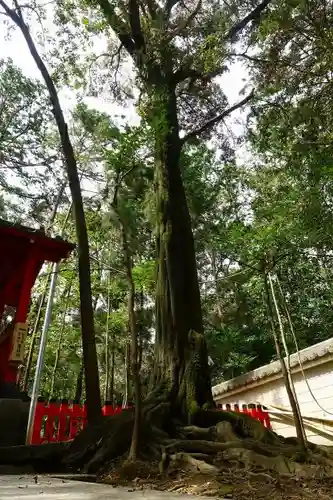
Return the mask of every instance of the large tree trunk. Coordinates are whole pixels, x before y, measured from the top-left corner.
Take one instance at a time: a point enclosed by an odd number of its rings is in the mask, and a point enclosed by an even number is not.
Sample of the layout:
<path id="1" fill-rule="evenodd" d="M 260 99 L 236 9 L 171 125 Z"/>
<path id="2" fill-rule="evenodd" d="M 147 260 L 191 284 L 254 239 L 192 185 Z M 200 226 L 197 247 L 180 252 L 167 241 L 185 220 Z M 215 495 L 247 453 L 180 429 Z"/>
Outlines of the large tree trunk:
<path id="1" fill-rule="evenodd" d="M 211 390 L 206 343 L 203 337 L 203 324 L 195 255 L 194 242 L 189 211 L 182 179 L 180 167 L 181 142 L 179 138 L 175 88 L 171 86 L 166 89 L 158 89 L 163 97 L 157 99 L 155 114 L 160 113 L 165 124 L 156 131 L 155 161 L 156 175 L 157 215 L 157 282 L 156 305 L 156 341 L 155 368 L 153 384 L 166 383 L 173 400 L 177 402 L 178 409 L 188 417 L 201 406 L 213 404 Z"/>
<path id="2" fill-rule="evenodd" d="M 105 19 L 131 57 L 138 71 L 138 78 L 145 87 L 150 104 L 146 118 L 149 122 L 155 137 L 155 150 L 157 233 L 156 340 L 155 367 L 152 385 L 158 385 L 157 395 L 162 383 L 171 400 L 182 414 L 189 415 L 196 412 L 200 406 L 213 405 L 206 344 L 203 337 L 203 326 L 193 237 L 189 212 L 180 170 L 181 141 L 179 135 L 176 95 L 176 85 L 192 75 L 192 67 L 188 68 L 184 60 L 180 70 L 174 71 L 179 62 L 173 43 L 175 32 L 170 19 L 171 11 L 177 2 L 166 2 L 164 7 L 157 2 L 148 2 L 147 10 L 136 0 L 129 0 L 124 11 L 118 13 L 114 5 L 106 0 L 99 0 L 95 3 L 100 6 Z M 226 42 L 233 41 L 253 20 L 257 21 L 271 0 L 263 0 L 253 10 L 231 27 L 223 37 Z M 185 140 L 195 137 L 217 124 L 236 109 L 246 104 L 253 96 L 252 91 L 246 98 L 216 116 L 186 135 Z M 151 49 L 153 41 L 145 27 L 150 24 L 151 19 L 158 20 L 157 26 L 162 43 Z M 201 7 L 201 2 L 190 16 L 196 16 Z"/>
<path id="3" fill-rule="evenodd" d="M 53 114 L 57 125 L 66 166 L 69 185 L 72 197 L 78 245 L 79 277 L 80 283 L 80 300 L 81 322 L 83 354 L 84 361 L 88 417 L 89 421 L 98 420 L 101 416 L 101 409 L 100 392 L 94 324 L 91 287 L 90 266 L 89 245 L 81 190 L 75 155 L 69 135 L 67 124 L 65 120 L 55 86 L 48 70 L 38 52 L 27 25 L 24 21 L 21 9 L 13 10 L 9 8 L 5 1 L 1 0 L 0 4 L 4 9 L 6 13 L 20 29 L 25 39 L 30 52 L 39 70 L 47 88 L 53 108 Z"/>

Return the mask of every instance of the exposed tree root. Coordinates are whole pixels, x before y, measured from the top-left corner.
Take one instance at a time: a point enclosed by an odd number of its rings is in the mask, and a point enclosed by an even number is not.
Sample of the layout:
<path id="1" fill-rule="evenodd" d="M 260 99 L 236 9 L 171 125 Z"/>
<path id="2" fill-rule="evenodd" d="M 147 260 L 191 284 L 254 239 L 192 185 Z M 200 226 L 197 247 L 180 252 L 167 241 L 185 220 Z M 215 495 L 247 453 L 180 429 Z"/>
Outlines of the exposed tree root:
<path id="1" fill-rule="evenodd" d="M 218 468 L 215 466 L 204 461 L 205 455 L 199 454 L 189 454 L 181 452 L 176 454 L 170 455 L 170 462 L 169 469 L 171 472 L 172 468 L 180 469 L 185 470 L 188 472 L 205 474 L 216 475 L 218 472 Z"/>
<path id="2" fill-rule="evenodd" d="M 303 454 L 296 440 L 285 439 L 266 429 L 258 422 L 246 416 L 232 413 L 199 410 L 192 420 L 194 424 L 189 426 L 173 420 L 171 416 L 169 402 L 163 401 L 154 406 L 150 405 L 145 408 L 142 429 L 142 443 L 141 456 L 144 461 L 156 464 L 156 475 L 163 477 L 169 476 L 177 471 L 191 475 L 204 475 L 217 480 L 222 465 L 228 463 L 231 468 L 243 467 L 247 471 L 260 471 L 264 474 L 294 475 L 308 477 L 315 477 L 319 474 L 327 474 L 333 477 L 333 455 L 331 451 L 311 444 L 307 453 Z M 96 425 L 87 427 L 71 445 L 65 461 L 72 469 L 96 473 L 107 472 L 113 463 L 126 455 L 130 445 L 134 417 L 133 412 L 129 411 L 122 414 L 106 418 Z"/>

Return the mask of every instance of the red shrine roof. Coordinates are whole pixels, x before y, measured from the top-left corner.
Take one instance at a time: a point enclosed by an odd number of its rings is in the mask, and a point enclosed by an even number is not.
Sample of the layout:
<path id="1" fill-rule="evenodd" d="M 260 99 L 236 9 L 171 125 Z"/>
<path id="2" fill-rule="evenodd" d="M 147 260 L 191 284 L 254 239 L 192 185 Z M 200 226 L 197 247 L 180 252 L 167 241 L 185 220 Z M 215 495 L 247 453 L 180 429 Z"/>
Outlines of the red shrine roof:
<path id="1" fill-rule="evenodd" d="M 67 257 L 76 246 L 58 237 L 54 238 L 48 237 L 42 229 L 38 230 L 32 229 L 21 225 L 10 223 L 0 219 L 0 296 L 6 305 L 16 306 L 18 302 L 20 290 L 24 279 L 24 275 L 27 262 L 32 252 L 37 258 L 38 263 L 35 275 L 37 276 L 44 262 L 58 262 L 62 259 Z"/>

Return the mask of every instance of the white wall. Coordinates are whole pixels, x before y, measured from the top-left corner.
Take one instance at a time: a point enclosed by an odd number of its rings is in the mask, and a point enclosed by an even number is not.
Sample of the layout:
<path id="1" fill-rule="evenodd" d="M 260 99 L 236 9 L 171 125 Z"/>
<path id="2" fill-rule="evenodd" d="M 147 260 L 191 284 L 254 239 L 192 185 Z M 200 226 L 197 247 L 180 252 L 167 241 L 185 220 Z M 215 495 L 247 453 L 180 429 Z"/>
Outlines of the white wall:
<path id="1" fill-rule="evenodd" d="M 314 395 L 320 404 L 327 412 L 320 409 L 312 397 L 300 371 L 293 374 L 293 378 L 298 399 L 303 417 L 307 417 L 326 418 L 331 420 L 332 427 L 317 422 L 316 425 L 319 429 L 316 433 L 306 423 L 306 431 L 308 440 L 318 444 L 329 445 L 333 445 L 333 360 L 323 364 L 307 368 L 305 364 L 304 368 L 307 380 Z M 268 378 L 260 381 L 260 384 L 250 387 L 245 386 L 241 392 L 231 391 L 215 397 L 216 403 L 223 404 L 237 404 L 241 407 L 242 404 L 260 403 L 264 405 L 278 406 L 290 410 L 289 402 L 285 387 L 282 378 L 274 380 Z M 297 435 L 294 426 L 271 415 L 272 430 L 286 437 Z"/>

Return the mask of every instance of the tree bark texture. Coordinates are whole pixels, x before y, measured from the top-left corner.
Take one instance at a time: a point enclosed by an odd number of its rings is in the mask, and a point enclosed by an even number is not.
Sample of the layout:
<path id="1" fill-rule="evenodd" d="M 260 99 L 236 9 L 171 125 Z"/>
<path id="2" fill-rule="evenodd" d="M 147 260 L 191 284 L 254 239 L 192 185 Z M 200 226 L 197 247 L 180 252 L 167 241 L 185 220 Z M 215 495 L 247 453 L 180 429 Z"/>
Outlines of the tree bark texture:
<path id="1" fill-rule="evenodd" d="M 157 278 L 156 301 L 156 342 L 154 386 L 166 381 L 173 400 L 177 402 L 182 413 L 188 416 L 201 406 L 213 404 L 208 364 L 207 348 L 203 335 L 203 327 L 200 294 L 197 273 L 194 243 L 190 216 L 180 169 L 181 142 L 179 136 L 175 87 L 169 86 L 156 89 L 156 112 L 163 121 L 156 133 L 155 153 L 157 224 Z"/>

